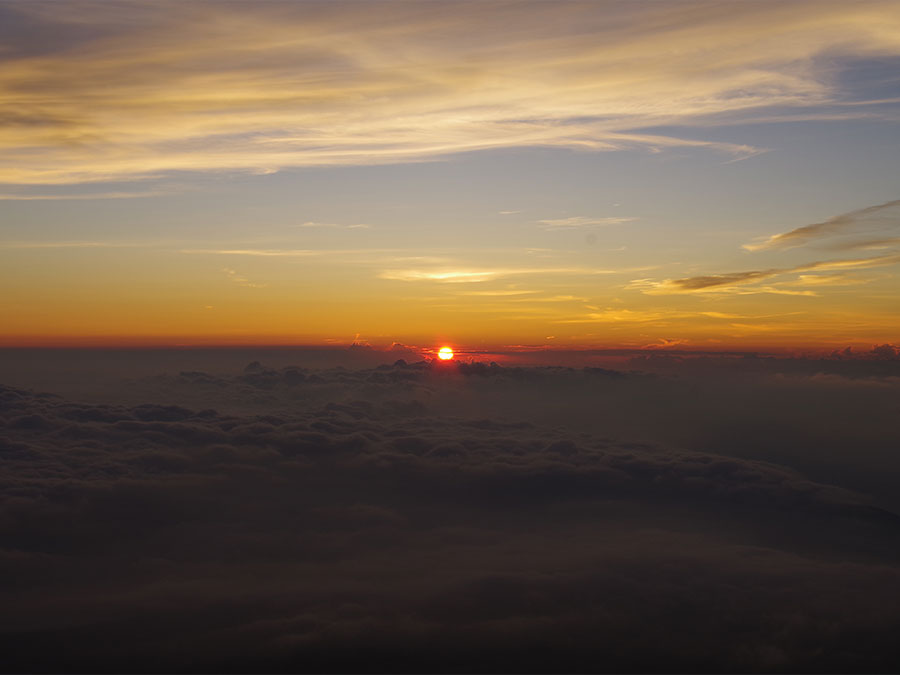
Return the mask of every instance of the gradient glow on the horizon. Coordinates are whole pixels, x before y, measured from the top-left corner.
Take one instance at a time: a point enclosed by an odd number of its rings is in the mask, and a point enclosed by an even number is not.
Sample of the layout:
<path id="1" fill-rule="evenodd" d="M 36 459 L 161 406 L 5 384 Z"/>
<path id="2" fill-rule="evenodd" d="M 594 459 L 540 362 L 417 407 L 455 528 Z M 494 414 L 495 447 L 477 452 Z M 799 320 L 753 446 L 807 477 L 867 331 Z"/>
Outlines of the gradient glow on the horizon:
<path id="1" fill-rule="evenodd" d="M 572 347 L 825 348 L 900 341 L 900 13 L 895 2 L 68 2 L 0 2 L 0 313 L 0 345 L 341 344 Z"/>

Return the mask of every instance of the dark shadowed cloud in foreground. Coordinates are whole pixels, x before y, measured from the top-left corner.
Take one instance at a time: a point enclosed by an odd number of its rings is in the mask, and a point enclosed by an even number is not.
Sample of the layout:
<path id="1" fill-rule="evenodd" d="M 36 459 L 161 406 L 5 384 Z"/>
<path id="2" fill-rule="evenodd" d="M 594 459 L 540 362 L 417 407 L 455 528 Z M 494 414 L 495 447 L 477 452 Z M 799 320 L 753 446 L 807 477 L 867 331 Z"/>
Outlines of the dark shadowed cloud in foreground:
<path id="1" fill-rule="evenodd" d="M 122 379 L 84 397 L 55 395 L 8 384 L 0 389 L 0 578 L 3 606 L 0 640 L 4 671 L 519 671 L 896 671 L 900 661 L 894 637 L 900 621 L 900 524 L 891 488 L 900 476 L 898 361 L 795 361 L 661 358 L 632 361 L 633 371 L 408 364 L 370 368 L 269 367 L 258 362 L 230 372 L 187 370 Z"/>

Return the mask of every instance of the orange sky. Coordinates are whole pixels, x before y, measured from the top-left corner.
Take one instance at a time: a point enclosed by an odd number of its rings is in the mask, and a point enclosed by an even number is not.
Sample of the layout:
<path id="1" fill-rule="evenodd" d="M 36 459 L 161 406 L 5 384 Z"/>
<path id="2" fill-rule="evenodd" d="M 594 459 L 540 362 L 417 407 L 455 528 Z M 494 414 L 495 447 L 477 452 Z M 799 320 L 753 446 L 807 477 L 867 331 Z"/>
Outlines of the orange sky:
<path id="1" fill-rule="evenodd" d="M 522 344 L 540 348 L 827 349 L 900 342 L 900 134 L 897 123 L 900 106 L 900 19 L 894 2 L 597 3 L 77 3 L 0 4 L 0 20 L 15 29 L 0 59 L 0 114 L 8 121 L 0 137 L 0 346 L 235 344 L 450 344 L 481 350 Z"/>

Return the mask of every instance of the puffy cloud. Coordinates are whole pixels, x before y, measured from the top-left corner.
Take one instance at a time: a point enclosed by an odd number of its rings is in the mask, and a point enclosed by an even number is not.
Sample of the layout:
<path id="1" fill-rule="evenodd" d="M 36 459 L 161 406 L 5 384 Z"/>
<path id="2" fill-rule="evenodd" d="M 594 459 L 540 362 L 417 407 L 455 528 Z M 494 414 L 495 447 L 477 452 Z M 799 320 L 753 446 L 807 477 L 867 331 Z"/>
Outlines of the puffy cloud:
<path id="1" fill-rule="evenodd" d="M 896 485 L 896 408 L 900 401 L 895 361 L 720 358 L 653 355 L 631 365 L 667 376 L 601 369 L 513 368 L 484 364 L 406 363 L 370 368 L 270 367 L 258 361 L 230 373 L 193 370 L 122 381 L 81 402 L 9 386 L 0 387 L 0 532 L 0 586 L 5 608 L 0 637 L 8 670 L 330 671 L 403 670 L 890 670 L 894 664 L 893 627 L 900 618 L 899 518 L 881 507 Z"/>

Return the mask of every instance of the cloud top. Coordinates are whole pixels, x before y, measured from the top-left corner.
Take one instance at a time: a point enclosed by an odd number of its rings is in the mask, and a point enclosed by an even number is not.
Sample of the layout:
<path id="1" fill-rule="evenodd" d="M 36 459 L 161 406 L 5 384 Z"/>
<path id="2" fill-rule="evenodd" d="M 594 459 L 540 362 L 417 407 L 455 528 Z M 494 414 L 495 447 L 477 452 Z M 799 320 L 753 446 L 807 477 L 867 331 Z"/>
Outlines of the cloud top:
<path id="1" fill-rule="evenodd" d="M 815 374 L 819 364 L 746 358 L 686 359 L 670 354 L 642 356 L 667 377 L 592 368 L 507 368 L 481 363 L 439 368 L 403 361 L 374 368 L 272 368 L 257 360 L 230 372 L 191 371 L 119 381 L 90 403 L 0 384 L 0 601 L 0 644 L 8 671 L 179 672 L 262 671 L 366 672 L 375 662 L 394 670 L 492 671 L 891 671 L 900 600 L 900 519 L 858 490 L 828 483 L 822 476 L 869 487 L 896 502 L 896 368 L 897 348 L 882 344 L 875 360 L 831 359 L 835 368 L 878 367 L 862 378 Z M 622 434 L 629 424 L 688 446 Z M 134 356 L 107 354 L 107 362 L 125 366 Z M 715 362 L 719 374 L 701 376 Z"/>

